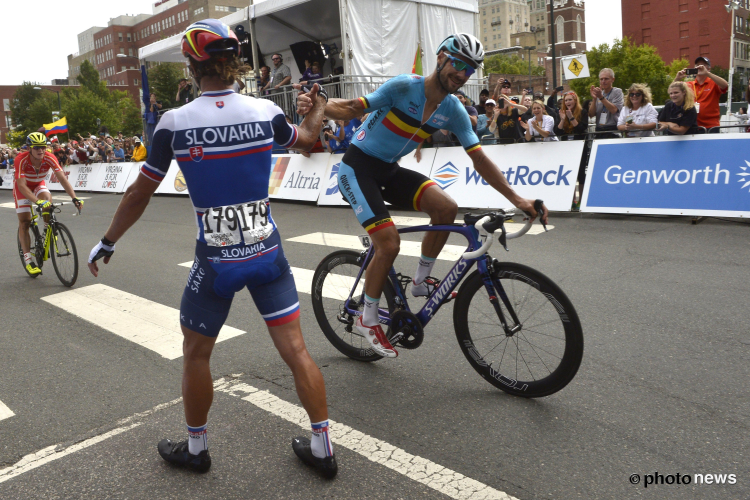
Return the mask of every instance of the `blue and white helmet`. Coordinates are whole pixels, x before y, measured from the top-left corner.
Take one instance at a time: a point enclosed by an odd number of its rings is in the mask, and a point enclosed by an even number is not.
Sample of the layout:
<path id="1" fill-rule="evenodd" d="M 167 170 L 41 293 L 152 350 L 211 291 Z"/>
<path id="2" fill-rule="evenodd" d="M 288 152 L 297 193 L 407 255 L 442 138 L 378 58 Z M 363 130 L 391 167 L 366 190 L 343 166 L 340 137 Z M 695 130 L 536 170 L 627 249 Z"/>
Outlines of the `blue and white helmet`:
<path id="1" fill-rule="evenodd" d="M 440 44 L 436 52 L 437 55 L 443 50 L 455 55 L 462 55 L 475 63 L 477 67 L 483 67 L 484 53 L 483 46 L 480 41 L 471 34 L 463 33 L 457 33 L 449 36 Z"/>

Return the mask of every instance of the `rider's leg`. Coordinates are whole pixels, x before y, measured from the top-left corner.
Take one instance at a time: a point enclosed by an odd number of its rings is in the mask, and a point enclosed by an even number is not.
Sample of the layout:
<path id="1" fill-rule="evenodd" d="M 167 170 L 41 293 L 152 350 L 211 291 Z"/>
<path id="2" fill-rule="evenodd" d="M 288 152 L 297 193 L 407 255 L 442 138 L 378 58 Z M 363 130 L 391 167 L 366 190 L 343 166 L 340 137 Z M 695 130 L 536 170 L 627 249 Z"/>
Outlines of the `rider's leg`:
<path id="1" fill-rule="evenodd" d="M 207 449 L 206 434 L 207 417 L 213 398 L 213 383 L 210 368 L 210 357 L 217 338 L 206 336 L 182 326 L 182 330 L 184 335 L 183 348 L 184 359 L 183 364 L 182 391 L 185 414 L 189 435 L 188 441 L 191 454 L 196 455 L 202 450 Z"/>
<path id="2" fill-rule="evenodd" d="M 366 271 L 364 290 L 366 295 L 366 301 L 363 321 L 364 325 L 378 325 L 378 303 L 389 272 L 400 250 L 400 238 L 395 226 L 391 225 L 370 234 L 375 249 L 374 255 Z"/>
<path id="3" fill-rule="evenodd" d="M 31 219 L 31 212 L 21 212 L 17 214 L 19 225 L 18 233 L 22 249 L 24 253 L 24 257 L 28 256 L 27 264 L 31 261 L 30 252 L 30 238 L 29 231 Z"/>
<path id="4" fill-rule="evenodd" d="M 311 447 L 313 455 L 319 458 L 333 455 L 332 447 L 329 436 L 328 413 L 327 409 L 325 385 L 321 372 L 307 351 L 301 331 L 299 316 L 290 322 L 282 325 L 267 327 L 276 348 L 284 361 L 292 371 L 298 396 L 310 419 L 312 427 Z"/>
<path id="5" fill-rule="evenodd" d="M 440 232 L 430 231 L 423 238 L 421 255 L 413 281 L 412 292 L 415 296 L 427 295 L 428 291 L 427 287 L 421 285 L 431 272 L 435 260 L 449 237 L 449 232 Z M 419 209 L 429 214 L 432 224 L 450 224 L 454 222 L 457 212 L 457 203 L 437 185 L 432 185 L 427 188 L 422 196 Z"/>

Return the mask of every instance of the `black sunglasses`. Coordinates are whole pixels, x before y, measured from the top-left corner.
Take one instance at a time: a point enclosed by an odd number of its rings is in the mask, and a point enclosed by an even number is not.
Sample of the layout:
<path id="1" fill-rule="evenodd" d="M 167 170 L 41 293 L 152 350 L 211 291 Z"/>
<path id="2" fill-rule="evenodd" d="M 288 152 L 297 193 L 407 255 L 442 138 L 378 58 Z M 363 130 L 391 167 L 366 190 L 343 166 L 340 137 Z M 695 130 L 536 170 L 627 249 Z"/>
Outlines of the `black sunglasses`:
<path id="1" fill-rule="evenodd" d="M 631 93 L 628 95 L 632 98 L 633 97 L 641 97 L 644 95 L 641 93 Z"/>

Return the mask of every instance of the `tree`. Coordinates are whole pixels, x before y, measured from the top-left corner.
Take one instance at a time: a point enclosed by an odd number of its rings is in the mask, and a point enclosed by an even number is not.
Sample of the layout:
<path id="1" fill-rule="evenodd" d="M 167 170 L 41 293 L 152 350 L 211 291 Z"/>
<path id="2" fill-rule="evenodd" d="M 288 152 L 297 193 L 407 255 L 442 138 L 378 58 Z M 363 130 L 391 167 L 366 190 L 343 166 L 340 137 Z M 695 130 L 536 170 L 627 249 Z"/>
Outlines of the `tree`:
<path id="1" fill-rule="evenodd" d="M 105 81 L 100 81 L 99 74 L 92 64 L 88 60 L 84 60 L 81 64 L 80 69 L 80 73 L 77 78 L 80 84 L 82 89 L 85 89 L 102 98 L 106 98 L 108 92 Z"/>
<path id="2" fill-rule="evenodd" d="M 737 103 L 745 100 L 745 88 L 742 86 L 739 73 L 734 73 L 731 84 L 732 88 L 733 103 Z M 715 66 L 711 68 L 711 73 L 724 79 L 729 83 L 729 77 L 728 70 L 719 66 Z M 726 103 L 728 99 L 728 93 L 720 94 L 720 102 Z"/>
<path id="3" fill-rule="evenodd" d="M 587 51 L 586 53 L 590 71 L 590 77 L 570 80 L 571 89 L 584 99 L 589 98 L 590 94 L 590 85 L 599 86 L 598 73 L 602 68 L 611 68 L 615 73 L 616 80 L 614 86 L 626 90 L 634 83 L 645 83 L 651 88 L 654 105 L 663 104 L 668 97 L 668 87 L 674 77 L 668 72 L 683 63 L 673 62 L 670 66 L 666 66 L 654 47 L 648 44 L 638 45 L 634 44 L 626 36 L 621 40 L 616 40 L 611 48 L 608 44 L 602 44 Z"/>
<path id="4" fill-rule="evenodd" d="M 510 75 L 528 75 L 529 71 L 529 62 L 523 60 L 517 55 L 510 55 L 498 54 L 486 58 L 484 62 L 484 74 L 495 73 Z M 532 75 L 540 76 L 545 74 L 545 68 L 532 62 L 531 69 Z"/>
<path id="5" fill-rule="evenodd" d="M 178 63 L 162 63 L 148 69 L 148 76 L 150 91 L 156 94 L 158 100 L 161 102 L 164 109 L 175 107 L 176 103 L 175 98 L 177 91 L 179 80 L 184 77 L 184 64 Z"/>

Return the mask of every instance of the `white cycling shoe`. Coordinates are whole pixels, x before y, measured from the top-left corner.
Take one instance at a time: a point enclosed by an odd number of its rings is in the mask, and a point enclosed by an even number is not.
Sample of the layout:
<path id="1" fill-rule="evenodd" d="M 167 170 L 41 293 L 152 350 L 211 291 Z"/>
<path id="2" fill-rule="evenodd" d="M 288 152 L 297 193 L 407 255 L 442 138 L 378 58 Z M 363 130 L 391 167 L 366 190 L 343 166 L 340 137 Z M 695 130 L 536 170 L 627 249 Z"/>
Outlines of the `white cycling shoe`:
<path id="1" fill-rule="evenodd" d="M 365 337 L 370 344 L 372 349 L 379 355 L 384 357 L 393 358 L 397 357 L 398 353 L 388 340 L 379 323 L 373 326 L 367 326 L 363 324 L 362 316 L 359 316 L 355 324 L 356 329 Z"/>

